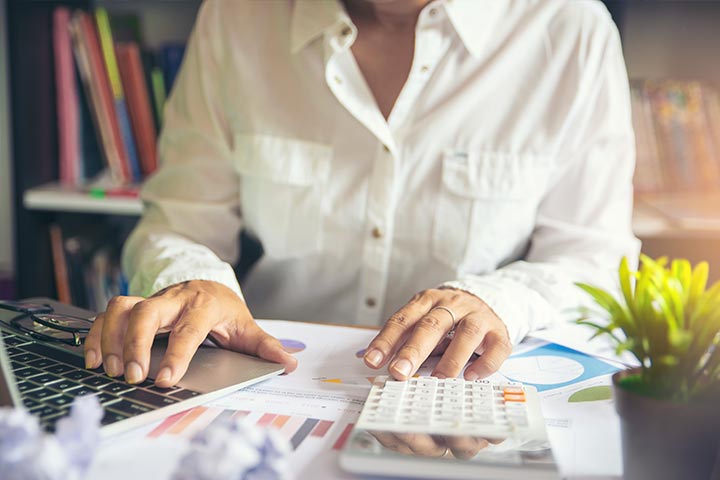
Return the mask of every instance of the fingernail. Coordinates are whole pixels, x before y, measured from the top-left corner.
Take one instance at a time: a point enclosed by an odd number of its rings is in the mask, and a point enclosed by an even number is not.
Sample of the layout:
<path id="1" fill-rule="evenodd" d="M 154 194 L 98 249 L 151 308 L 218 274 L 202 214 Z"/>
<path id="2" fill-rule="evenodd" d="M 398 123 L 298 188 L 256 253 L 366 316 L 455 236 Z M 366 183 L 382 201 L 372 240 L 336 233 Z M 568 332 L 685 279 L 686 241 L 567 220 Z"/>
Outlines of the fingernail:
<path id="1" fill-rule="evenodd" d="M 171 370 L 167 367 L 165 367 L 159 371 L 156 377 L 155 382 L 157 384 L 162 383 L 166 383 L 170 382 L 172 374 Z"/>
<path id="2" fill-rule="evenodd" d="M 138 363 L 133 361 L 128 363 L 125 367 L 125 379 L 128 383 L 133 384 L 141 382 L 143 377 L 143 373 L 142 369 Z"/>
<path id="3" fill-rule="evenodd" d="M 122 373 L 122 369 L 119 358 L 115 355 L 108 355 L 103 361 L 105 370 L 108 375 L 112 377 L 118 376 Z"/>
<path id="4" fill-rule="evenodd" d="M 434 376 L 439 379 L 445 379 L 448 377 L 442 373 L 435 373 Z"/>
<path id="5" fill-rule="evenodd" d="M 85 352 L 85 368 L 88 369 L 92 369 L 96 367 L 97 357 L 97 353 L 93 350 L 89 350 Z"/>
<path id="6" fill-rule="evenodd" d="M 479 375 L 475 372 L 471 370 L 469 370 L 465 372 L 465 379 L 468 381 L 474 381 L 479 378 Z"/>
<path id="7" fill-rule="evenodd" d="M 399 374 L 405 377 L 409 377 L 411 373 L 412 368 L 412 364 L 406 359 L 400 359 L 393 364 L 392 369 L 396 371 Z"/>
<path id="8" fill-rule="evenodd" d="M 376 367 L 379 366 L 382 361 L 384 356 L 382 352 L 376 349 L 373 349 L 367 352 L 365 356 L 365 360 L 371 365 Z"/>

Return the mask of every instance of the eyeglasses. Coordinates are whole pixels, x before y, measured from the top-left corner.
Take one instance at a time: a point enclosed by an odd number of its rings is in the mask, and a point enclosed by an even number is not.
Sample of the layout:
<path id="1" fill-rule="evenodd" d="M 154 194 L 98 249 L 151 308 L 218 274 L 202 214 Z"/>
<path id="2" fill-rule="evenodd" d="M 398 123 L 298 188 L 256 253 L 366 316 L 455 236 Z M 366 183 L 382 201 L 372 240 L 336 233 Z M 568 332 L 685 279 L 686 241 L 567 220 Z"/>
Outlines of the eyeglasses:
<path id="1" fill-rule="evenodd" d="M 74 346 L 82 345 L 85 336 L 89 331 L 93 323 L 91 319 L 67 314 L 56 313 L 51 305 L 20 302 L 0 301 L 0 310 L 9 310 L 20 314 L 8 322 L 0 320 L 7 325 L 17 330 L 40 340 L 51 342 L 58 342 Z"/>

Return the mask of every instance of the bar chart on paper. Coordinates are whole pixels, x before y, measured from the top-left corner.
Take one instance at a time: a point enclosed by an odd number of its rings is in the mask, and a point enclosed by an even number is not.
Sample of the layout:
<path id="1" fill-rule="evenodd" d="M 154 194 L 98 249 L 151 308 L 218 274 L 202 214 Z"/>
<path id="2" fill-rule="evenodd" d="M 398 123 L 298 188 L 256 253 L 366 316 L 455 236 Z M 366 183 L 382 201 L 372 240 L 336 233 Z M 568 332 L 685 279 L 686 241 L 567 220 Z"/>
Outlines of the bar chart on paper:
<path id="1" fill-rule="evenodd" d="M 174 415 L 167 418 L 147 434 L 147 438 L 159 438 L 165 436 L 178 436 L 189 438 L 214 424 L 236 419 L 261 427 L 274 428 L 289 441 L 294 451 L 304 450 L 325 451 L 338 450 L 342 448 L 350 432 L 364 400 L 364 396 L 355 396 L 341 393 L 306 390 L 282 389 L 264 386 L 249 388 L 205 406 L 199 406 Z"/>
<path id="2" fill-rule="evenodd" d="M 245 410 L 237 410 L 200 406 L 177 414 L 167 418 L 147 435 L 150 438 L 157 438 L 166 435 L 178 435 L 189 437 L 202 430 L 210 427 L 215 423 L 223 423 L 233 418 L 251 422 L 260 427 L 275 428 L 288 440 L 295 450 L 306 440 L 321 441 L 329 434 L 336 422 L 333 421 L 294 415 L 287 415 L 272 413 L 252 412 Z M 340 429 L 335 442 L 331 442 L 334 449 L 341 448 L 344 443 L 344 431 L 353 424 L 348 424 Z"/>

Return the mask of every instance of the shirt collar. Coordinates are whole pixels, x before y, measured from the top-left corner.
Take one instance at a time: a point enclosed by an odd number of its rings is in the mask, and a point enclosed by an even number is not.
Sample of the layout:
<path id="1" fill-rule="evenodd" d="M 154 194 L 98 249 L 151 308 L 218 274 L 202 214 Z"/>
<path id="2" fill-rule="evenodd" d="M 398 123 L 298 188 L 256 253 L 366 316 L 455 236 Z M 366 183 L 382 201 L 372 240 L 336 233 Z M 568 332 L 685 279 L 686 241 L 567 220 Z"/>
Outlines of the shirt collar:
<path id="1" fill-rule="evenodd" d="M 475 57 L 481 56 L 491 33 L 502 12 L 504 2 L 497 0 L 438 0 L 430 5 L 442 4 L 452 24 L 468 51 Z M 291 53 L 296 53 L 313 40 L 334 27 L 341 29 L 348 27 L 355 33 L 355 28 L 339 0 L 295 0 L 292 13 L 291 24 Z"/>
<path id="2" fill-rule="evenodd" d="M 503 10 L 507 6 L 507 2 L 496 0 L 444 0 L 444 5 L 448 16 L 455 29 L 468 51 L 475 57 L 481 57 L 485 52 L 486 45 L 498 22 Z"/>
<path id="3" fill-rule="evenodd" d="M 292 12 L 291 23 L 291 52 L 296 53 L 316 38 L 320 36 L 333 27 L 343 28 L 347 27 L 354 30 L 351 20 L 338 0 L 295 0 Z"/>

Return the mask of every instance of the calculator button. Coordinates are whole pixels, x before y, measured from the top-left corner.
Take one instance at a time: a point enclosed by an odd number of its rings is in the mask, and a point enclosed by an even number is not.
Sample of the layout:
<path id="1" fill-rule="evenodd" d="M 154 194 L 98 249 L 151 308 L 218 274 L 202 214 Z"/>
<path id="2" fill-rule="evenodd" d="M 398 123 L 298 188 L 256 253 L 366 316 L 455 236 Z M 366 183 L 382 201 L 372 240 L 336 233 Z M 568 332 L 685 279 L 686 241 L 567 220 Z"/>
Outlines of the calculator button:
<path id="1" fill-rule="evenodd" d="M 503 393 L 507 395 L 508 394 L 523 394 L 524 396 L 524 389 L 520 387 L 514 386 L 512 387 L 506 387 L 503 389 Z"/>
<path id="2" fill-rule="evenodd" d="M 525 396 L 521 395 L 505 394 L 504 397 L 505 402 L 525 402 Z"/>

